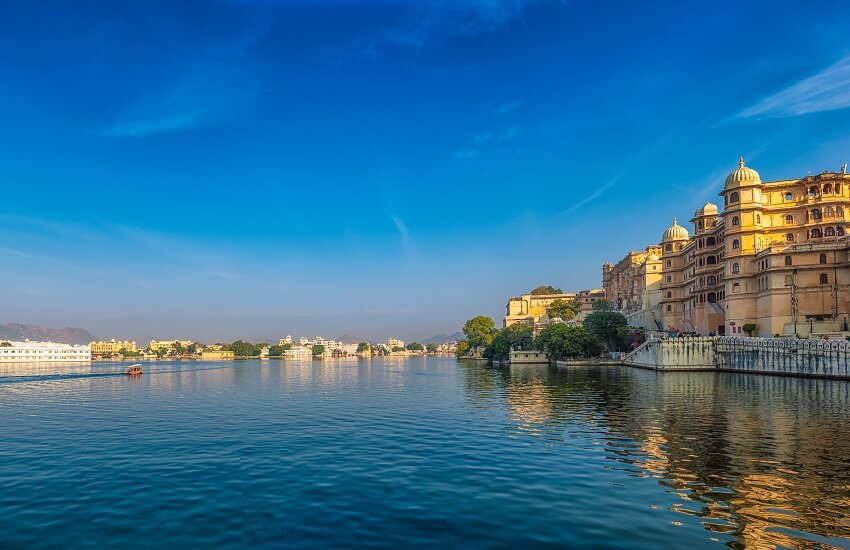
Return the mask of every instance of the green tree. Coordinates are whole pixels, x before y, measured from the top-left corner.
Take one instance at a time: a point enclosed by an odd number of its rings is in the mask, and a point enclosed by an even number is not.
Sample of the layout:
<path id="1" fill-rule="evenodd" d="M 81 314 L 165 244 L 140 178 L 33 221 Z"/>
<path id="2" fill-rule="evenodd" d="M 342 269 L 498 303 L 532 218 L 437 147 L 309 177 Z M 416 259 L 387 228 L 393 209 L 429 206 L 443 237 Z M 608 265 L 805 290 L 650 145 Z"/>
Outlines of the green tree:
<path id="1" fill-rule="evenodd" d="M 269 347 L 269 356 L 283 356 L 285 351 L 291 348 L 293 344 L 287 343 L 280 345 L 273 345 Z"/>
<path id="2" fill-rule="evenodd" d="M 516 323 L 498 332 L 494 337 L 490 345 L 486 347 L 482 355 L 486 358 L 495 361 L 501 361 L 509 359 L 511 349 L 526 350 L 534 349 L 534 340 L 531 326 L 524 323 Z"/>
<path id="3" fill-rule="evenodd" d="M 234 352 L 235 357 L 252 357 L 259 356 L 261 352 L 260 346 L 240 340 L 238 340 L 225 347 Z"/>
<path id="4" fill-rule="evenodd" d="M 456 356 L 459 358 L 464 356 L 468 354 L 470 350 L 470 346 L 468 340 L 462 340 L 457 343 L 456 348 Z"/>
<path id="5" fill-rule="evenodd" d="M 579 301 L 575 300 L 570 301 L 562 299 L 556 299 L 547 307 L 547 315 L 551 318 L 560 318 L 564 320 L 569 320 L 574 318 L 580 312 L 581 304 Z"/>
<path id="6" fill-rule="evenodd" d="M 551 324 L 543 329 L 535 342 L 537 348 L 547 353 L 550 360 L 556 361 L 577 358 L 597 357 L 603 349 L 602 344 L 583 327 L 558 324 Z"/>
<path id="7" fill-rule="evenodd" d="M 192 355 L 199 353 L 200 349 L 202 346 L 196 342 L 192 342 L 192 343 L 188 345 L 186 349 L 189 354 L 194 354 Z"/>
<path id="8" fill-rule="evenodd" d="M 314 357 L 321 356 L 323 355 L 325 351 L 325 347 L 322 345 L 313 345 L 312 348 L 312 354 Z"/>
<path id="9" fill-rule="evenodd" d="M 491 318 L 484 316 L 478 316 L 467 321 L 463 327 L 463 331 L 467 338 L 468 343 L 471 348 L 485 347 L 490 344 L 494 336 L 495 330 L 495 322 Z"/>
<path id="10" fill-rule="evenodd" d="M 166 348 L 160 348 L 155 351 L 158 358 L 162 358 L 168 353 L 168 349 Z"/>
<path id="11" fill-rule="evenodd" d="M 542 295 L 561 294 L 563 293 L 562 289 L 556 288 L 552 286 L 548 285 L 541 285 L 532 290 L 529 294 L 536 295 Z"/>
<path id="12" fill-rule="evenodd" d="M 614 308 L 612 303 L 608 300 L 600 299 L 602 300 L 597 300 L 592 303 L 592 308 L 594 312 L 600 312 L 613 311 Z"/>
<path id="13" fill-rule="evenodd" d="M 141 355 L 142 354 L 138 351 L 131 351 L 125 348 L 121 348 L 118 353 L 122 356 L 125 357 L 137 357 Z"/>
<path id="14" fill-rule="evenodd" d="M 424 346 L 419 343 L 413 342 L 406 345 L 406 349 L 410 351 L 420 351 L 424 350 Z"/>
<path id="15" fill-rule="evenodd" d="M 394 346 L 391 351 L 394 352 L 401 352 L 405 351 L 405 348 L 400 346 Z"/>
<path id="16" fill-rule="evenodd" d="M 431 342 L 432 343 L 427 343 L 425 346 L 426 351 L 429 353 L 435 353 L 437 352 L 439 348 L 438 344 Z"/>
<path id="17" fill-rule="evenodd" d="M 357 347 L 357 352 L 363 352 L 367 351 L 371 349 L 371 345 L 367 342 L 360 342 Z"/>
<path id="18" fill-rule="evenodd" d="M 743 330 L 748 333 L 749 336 L 752 337 L 754 332 L 756 332 L 758 328 L 757 324 L 751 323 L 747 323 L 742 326 L 742 330 Z"/>
<path id="19" fill-rule="evenodd" d="M 597 311 L 587 316 L 583 323 L 584 328 L 592 335 L 599 340 L 604 343 L 609 351 L 622 351 L 625 346 L 623 329 L 628 330 L 628 322 L 624 315 L 617 312 L 605 311 Z"/>
<path id="20" fill-rule="evenodd" d="M 175 355 L 182 355 L 186 353 L 186 349 L 179 341 L 175 341 L 174 346 L 173 344 L 172 351 L 173 351 Z"/>

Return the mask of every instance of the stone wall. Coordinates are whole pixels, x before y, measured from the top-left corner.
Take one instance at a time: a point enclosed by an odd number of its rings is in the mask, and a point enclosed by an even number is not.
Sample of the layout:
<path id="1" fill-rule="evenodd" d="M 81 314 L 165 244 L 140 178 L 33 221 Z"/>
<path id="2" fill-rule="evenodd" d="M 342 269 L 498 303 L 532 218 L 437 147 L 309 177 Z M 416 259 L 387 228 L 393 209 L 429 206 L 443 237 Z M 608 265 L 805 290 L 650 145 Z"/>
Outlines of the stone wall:
<path id="1" fill-rule="evenodd" d="M 717 339 L 716 348 L 717 369 L 726 371 L 844 378 L 850 378 L 850 343 L 834 341 L 762 338 L 721 337 Z"/>
<path id="2" fill-rule="evenodd" d="M 717 368 L 715 353 L 715 337 L 697 337 L 693 338 L 673 338 L 661 340 L 649 340 L 625 356 L 623 362 L 627 365 L 658 370 L 713 370 Z"/>
<path id="3" fill-rule="evenodd" d="M 549 363 L 548 355 L 545 352 L 537 351 L 510 351 L 510 364 L 530 364 Z"/>

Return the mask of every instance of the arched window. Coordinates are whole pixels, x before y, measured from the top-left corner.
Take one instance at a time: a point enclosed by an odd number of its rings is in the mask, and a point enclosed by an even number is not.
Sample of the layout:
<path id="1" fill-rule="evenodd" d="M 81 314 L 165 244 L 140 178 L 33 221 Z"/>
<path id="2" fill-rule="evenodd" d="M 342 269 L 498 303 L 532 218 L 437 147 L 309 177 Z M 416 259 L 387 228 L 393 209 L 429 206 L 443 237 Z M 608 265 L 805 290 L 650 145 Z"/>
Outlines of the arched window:
<path id="1" fill-rule="evenodd" d="M 717 281 L 715 276 L 709 276 L 707 280 L 707 284 L 710 285 L 714 285 L 718 282 Z"/>
<path id="2" fill-rule="evenodd" d="M 784 265 L 787 266 L 791 266 L 792 264 L 792 257 L 790 256 L 785 256 L 784 261 Z"/>
<path id="3" fill-rule="evenodd" d="M 827 205 L 824 209 L 824 217 L 829 218 L 833 217 L 834 213 L 832 207 L 828 206 Z"/>
<path id="4" fill-rule="evenodd" d="M 821 218 L 821 214 L 820 209 L 815 208 L 811 212 L 811 218 L 814 220 L 820 220 Z"/>
<path id="5" fill-rule="evenodd" d="M 740 243 L 738 239 L 734 239 L 732 242 L 732 248 L 735 249 L 739 249 L 740 247 Z"/>
<path id="6" fill-rule="evenodd" d="M 826 227 L 824 231 L 825 236 L 829 237 L 831 236 L 835 236 L 835 229 L 832 227 Z"/>
<path id="7" fill-rule="evenodd" d="M 737 293 L 740 292 L 740 284 L 738 283 L 734 283 L 732 287 L 732 291 L 733 293 Z"/>
<path id="8" fill-rule="evenodd" d="M 832 192 L 832 185 L 828 183 L 829 184 L 825 184 L 823 188 L 823 194 L 831 194 Z"/>
<path id="9" fill-rule="evenodd" d="M 822 264 L 826 264 L 827 262 L 827 255 L 822 253 L 819 256 L 819 263 Z"/>
<path id="10" fill-rule="evenodd" d="M 707 264 L 709 265 L 713 265 L 717 263 L 717 260 L 715 256 L 712 255 L 707 257 Z"/>
<path id="11" fill-rule="evenodd" d="M 785 281 L 784 285 L 787 286 L 792 286 L 793 284 L 793 276 L 791 275 L 786 275 L 785 277 Z"/>
<path id="12" fill-rule="evenodd" d="M 704 223 L 701 219 L 698 223 L 699 230 L 704 228 Z"/>
<path id="13" fill-rule="evenodd" d="M 761 222 L 761 218 L 760 214 L 756 214 L 756 224 L 760 224 Z"/>
<path id="14" fill-rule="evenodd" d="M 791 214 L 785 216 L 785 224 L 788 225 L 793 225 L 794 223 L 794 219 L 793 215 L 789 215 Z"/>
<path id="15" fill-rule="evenodd" d="M 671 283 L 672 281 L 672 276 L 668 275 L 666 278 L 666 282 Z"/>
<path id="16" fill-rule="evenodd" d="M 828 284 L 828 275 L 825 273 L 821 273 L 819 279 L 820 284 Z"/>
<path id="17" fill-rule="evenodd" d="M 672 246 L 671 244 L 667 244 L 666 246 L 665 244 L 665 251 L 670 252 L 672 251 Z"/>
<path id="18" fill-rule="evenodd" d="M 839 227 L 836 228 L 836 232 L 837 236 L 844 236 L 845 234 L 845 232 L 844 228 L 839 226 Z"/>
<path id="19" fill-rule="evenodd" d="M 737 262 L 732 264 L 732 273 L 739 273 L 739 265 Z"/>
<path id="20" fill-rule="evenodd" d="M 789 202 L 793 200 L 793 195 L 791 192 L 787 192 L 784 197 L 785 201 L 789 201 Z"/>
<path id="21" fill-rule="evenodd" d="M 816 186 L 811 186 L 809 189 L 809 195 L 810 197 L 814 197 L 818 195 L 818 187 Z"/>
<path id="22" fill-rule="evenodd" d="M 716 303 L 717 301 L 717 297 L 716 293 L 710 291 L 707 295 L 707 301 L 710 303 Z"/>
<path id="23" fill-rule="evenodd" d="M 816 228 L 811 231 L 811 237 L 814 238 L 820 238 L 822 237 L 822 233 L 820 229 L 818 228 Z"/>
<path id="24" fill-rule="evenodd" d="M 844 217 L 844 213 L 843 208 L 842 206 L 837 206 L 836 209 L 836 216 L 839 217 Z"/>
<path id="25" fill-rule="evenodd" d="M 706 240 L 706 242 L 707 246 L 716 245 L 716 241 L 715 237 L 708 237 Z"/>
<path id="26" fill-rule="evenodd" d="M 732 221 L 732 225 L 734 226 L 738 226 L 739 224 L 739 220 L 738 216 L 733 216 Z"/>
<path id="27" fill-rule="evenodd" d="M 671 260 L 667 260 L 666 263 L 666 267 L 671 267 L 672 263 Z"/>
<path id="28" fill-rule="evenodd" d="M 739 202 L 739 194 L 738 192 L 734 192 L 729 195 L 729 203 L 735 203 Z"/>
<path id="29" fill-rule="evenodd" d="M 790 233 L 786 234 L 786 241 L 788 242 L 792 242 L 794 241 L 794 237 L 793 233 Z"/>

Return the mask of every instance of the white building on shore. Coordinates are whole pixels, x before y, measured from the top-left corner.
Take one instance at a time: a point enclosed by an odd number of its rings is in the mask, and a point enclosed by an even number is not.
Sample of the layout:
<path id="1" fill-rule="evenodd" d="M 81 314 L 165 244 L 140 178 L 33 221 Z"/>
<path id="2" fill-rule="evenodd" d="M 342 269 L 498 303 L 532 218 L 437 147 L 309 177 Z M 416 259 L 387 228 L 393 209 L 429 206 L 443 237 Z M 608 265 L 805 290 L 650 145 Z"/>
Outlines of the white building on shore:
<path id="1" fill-rule="evenodd" d="M 49 342 L 33 342 L 27 341 L 0 341 L 0 363 L 62 362 L 91 362 L 91 348 L 87 345 L 72 345 Z"/>

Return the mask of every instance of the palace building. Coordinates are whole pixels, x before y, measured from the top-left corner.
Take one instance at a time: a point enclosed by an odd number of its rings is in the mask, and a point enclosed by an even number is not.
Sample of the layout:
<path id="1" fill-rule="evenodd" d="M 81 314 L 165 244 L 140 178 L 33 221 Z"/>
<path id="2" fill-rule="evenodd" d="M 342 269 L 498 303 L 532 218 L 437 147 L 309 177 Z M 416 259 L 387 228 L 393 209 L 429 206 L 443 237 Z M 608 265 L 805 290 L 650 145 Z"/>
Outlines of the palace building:
<path id="1" fill-rule="evenodd" d="M 759 174 L 740 159 L 738 167 L 726 178 L 722 193 L 723 209 L 709 202 L 693 213 L 693 235 L 676 221 L 663 233 L 661 244 L 648 246 L 644 252 L 631 252 L 616 265 L 603 265 L 603 281 L 607 298 L 629 318 L 630 324 L 654 330 L 676 330 L 703 334 L 743 334 L 743 325 L 754 324 L 760 336 L 847 333 L 850 313 L 850 245 L 846 213 L 850 205 L 850 179 L 844 166 L 841 172 L 827 172 L 798 179 L 763 182 Z"/>
<path id="2" fill-rule="evenodd" d="M 536 328 L 549 322 L 547 311 L 551 303 L 557 300 L 572 302 L 577 301 L 580 305 L 576 320 L 581 320 L 593 310 L 593 303 L 604 298 L 605 294 L 604 289 L 594 289 L 590 290 L 583 290 L 577 293 L 541 294 L 533 294 L 529 293 L 509 299 L 506 306 L 506 315 L 503 319 L 503 328 L 519 323 L 524 323 Z"/>

